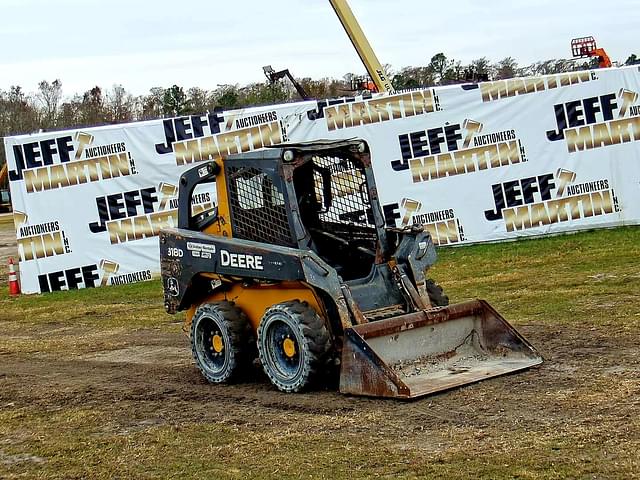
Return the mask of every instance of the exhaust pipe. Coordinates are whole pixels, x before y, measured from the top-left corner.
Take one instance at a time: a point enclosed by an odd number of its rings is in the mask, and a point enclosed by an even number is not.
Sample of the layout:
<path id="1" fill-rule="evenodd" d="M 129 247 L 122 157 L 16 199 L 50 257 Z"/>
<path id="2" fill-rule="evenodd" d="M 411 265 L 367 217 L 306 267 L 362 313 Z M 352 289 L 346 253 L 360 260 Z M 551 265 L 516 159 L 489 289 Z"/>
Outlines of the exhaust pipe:
<path id="1" fill-rule="evenodd" d="M 411 399 L 528 368 L 542 363 L 543 359 L 530 343 L 521 335 L 496 311 L 486 301 L 476 300 L 354 326 L 345 331 L 340 377 L 340 391 L 347 394 Z"/>

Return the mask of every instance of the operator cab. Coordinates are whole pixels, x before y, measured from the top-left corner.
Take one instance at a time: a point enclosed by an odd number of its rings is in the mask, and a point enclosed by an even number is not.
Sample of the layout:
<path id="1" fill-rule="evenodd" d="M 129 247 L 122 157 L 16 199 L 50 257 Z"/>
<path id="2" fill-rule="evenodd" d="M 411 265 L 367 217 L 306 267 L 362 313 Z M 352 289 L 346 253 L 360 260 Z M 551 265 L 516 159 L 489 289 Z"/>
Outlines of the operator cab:
<path id="1" fill-rule="evenodd" d="M 280 148 L 236 156 L 229 156 L 224 163 L 233 231 L 233 237 L 271 244 L 311 250 L 332 266 L 345 281 L 367 277 L 370 273 L 380 250 L 380 239 L 386 236 L 382 214 L 377 201 L 371 202 L 371 196 L 375 194 L 375 183 L 370 165 L 367 144 L 360 141 L 326 141 L 321 143 L 281 145 Z"/>

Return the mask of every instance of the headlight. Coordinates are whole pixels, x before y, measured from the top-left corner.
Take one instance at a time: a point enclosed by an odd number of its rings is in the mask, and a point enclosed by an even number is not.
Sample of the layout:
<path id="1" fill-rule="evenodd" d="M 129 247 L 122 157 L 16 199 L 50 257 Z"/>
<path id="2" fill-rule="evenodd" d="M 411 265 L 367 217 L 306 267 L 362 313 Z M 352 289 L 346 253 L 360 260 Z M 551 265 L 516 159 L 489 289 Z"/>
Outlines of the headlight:
<path id="1" fill-rule="evenodd" d="M 294 157 L 294 155 L 293 151 L 289 150 L 286 150 L 283 155 L 283 159 L 285 162 L 289 162 L 293 161 Z"/>

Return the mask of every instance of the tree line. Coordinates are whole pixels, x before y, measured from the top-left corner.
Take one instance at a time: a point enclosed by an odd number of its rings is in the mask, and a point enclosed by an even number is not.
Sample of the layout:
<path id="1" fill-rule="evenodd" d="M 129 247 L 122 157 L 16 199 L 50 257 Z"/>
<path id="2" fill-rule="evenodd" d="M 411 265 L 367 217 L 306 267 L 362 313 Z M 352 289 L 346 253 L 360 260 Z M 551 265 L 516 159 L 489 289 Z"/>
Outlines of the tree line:
<path id="1" fill-rule="evenodd" d="M 242 86 L 238 84 L 219 85 L 215 90 L 207 90 L 197 87 L 186 89 L 177 85 L 166 88 L 152 87 L 146 95 L 134 96 L 121 85 L 115 85 L 109 89 L 96 86 L 83 93 L 65 97 L 61 80 L 41 80 L 35 93 L 25 92 L 21 86 L 11 86 L 7 91 L 0 89 L 0 137 L 34 132 L 120 123 L 207 112 L 217 108 L 229 109 L 290 102 L 300 100 L 294 87 L 285 80 L 258 82 Z M 540 61 L 527 66 L 519 66 L 515 58 L 507 57 L 495 63 L 483 57 L 466 64 L 448 57 L 443 53 L 436 53 L 425 66 L 408 66 L 395 71 L 389 64 L 385 67 L 395 89 L 401 89 L 510 78 L 524 76 L 552 74 L 597 67 L 597 59 L 578 61 L 559 59 Z M 329 98 L 357 94 L 359 76 L 349 73 L 341 79 L 327 78 L 318 79 L 302 78 L 297 80 L 311 98 Z M 640 60 L 634 53 L 627 58 L 626 65 L 639 64 Z M 5 150 L 0 148 L 0 166 L 4 161 Z"/>

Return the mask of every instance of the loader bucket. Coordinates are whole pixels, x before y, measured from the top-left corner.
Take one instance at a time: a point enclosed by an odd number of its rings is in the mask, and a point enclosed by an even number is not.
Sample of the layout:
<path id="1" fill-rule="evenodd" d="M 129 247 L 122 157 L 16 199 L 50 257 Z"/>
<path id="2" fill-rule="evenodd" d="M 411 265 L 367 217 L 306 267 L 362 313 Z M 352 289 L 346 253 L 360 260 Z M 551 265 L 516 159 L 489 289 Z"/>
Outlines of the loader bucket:
<path id="1" fill-rule="evenodd" d="M 345 331 L 340 378 L 340 391 L 347 394 L 403 398 L 408 399 L 430 394 L 531 367 L 542 363 L 543 359 L 537 352 L 503 317 L 482 299 L 418 312 L 355 326 Z"/>

